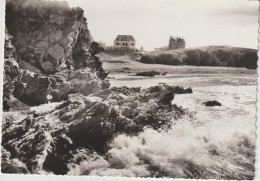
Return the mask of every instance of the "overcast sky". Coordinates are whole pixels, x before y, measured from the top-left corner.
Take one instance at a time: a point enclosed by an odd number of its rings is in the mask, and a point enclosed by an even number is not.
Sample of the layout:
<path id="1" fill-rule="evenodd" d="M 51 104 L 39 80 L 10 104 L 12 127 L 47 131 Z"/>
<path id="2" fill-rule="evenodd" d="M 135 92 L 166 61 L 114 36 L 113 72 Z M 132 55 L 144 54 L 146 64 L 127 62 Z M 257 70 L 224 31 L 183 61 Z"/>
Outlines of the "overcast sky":
<path id="1" fill-rule="evenodd" d="M 134 36 L 137 42 L 137 48 L 143 46 L 145 50 L 152 50 L 159 47 L 166 46 L 171 35 L 176 36 L 183 36 L 186 40 L 186 47 L 197 47 L 211 45 L 227 45 L 240 47 L 257 48 L 258 26 L 258 1 L 248 0 L 68 0 L 70 6 L 74 7 L 78 6 L 84 9 L 86 17 L 88 21 L 90 31 L 95 41 L 102 41 L 107 45 L 113 45 L 114 40 L 118 34 L 129 34 Z"/>

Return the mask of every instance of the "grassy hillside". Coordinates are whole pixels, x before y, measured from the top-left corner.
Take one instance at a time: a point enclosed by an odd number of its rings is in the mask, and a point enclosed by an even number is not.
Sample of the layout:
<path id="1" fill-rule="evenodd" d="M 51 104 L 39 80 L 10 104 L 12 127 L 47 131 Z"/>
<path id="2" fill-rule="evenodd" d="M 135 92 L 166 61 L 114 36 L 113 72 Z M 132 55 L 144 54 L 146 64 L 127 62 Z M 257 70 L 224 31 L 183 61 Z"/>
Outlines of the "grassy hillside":
<path id="1" fill-rule="evenodd" d="M 257 56 L 257 50 L 253 49 L 242 48 L 225 46 L 210 46 L 206 47 L 195 48 L 176 50 L 158 51 L 150 52 L 142 55 L 140 62 L 150 64 L 154 64 L 177 65 L 185 65 L 206 66 L 215 66 L 238 67 L 244 67 L 252 69 L 256 69 L 258 57 Z"/>

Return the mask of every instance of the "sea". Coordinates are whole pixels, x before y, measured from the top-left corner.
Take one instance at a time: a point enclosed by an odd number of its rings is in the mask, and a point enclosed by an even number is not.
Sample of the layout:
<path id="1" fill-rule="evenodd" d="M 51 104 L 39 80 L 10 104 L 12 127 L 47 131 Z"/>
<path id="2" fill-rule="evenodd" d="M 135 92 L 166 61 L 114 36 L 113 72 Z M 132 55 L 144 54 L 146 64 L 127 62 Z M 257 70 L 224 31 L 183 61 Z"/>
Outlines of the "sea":
<path id="1" fill-rule="evenodd" d="M 161 177 L 184 178 L 225 179 L 253 179 L 254 175 L 256 128 L 256 84 L 257 78 L 256 71 L 250 71 L 248 74 L 245 69 L 229 68 L 222 73 L 218 73 L 218 68 L 214 71 L 209 71 L 214 69 L 205 67 L 206 73 L 202 71 L 195 74 L 183 73 L 179 66 L 177 74 L 173 72 L 164 76 L 146 77 L 130 76 L 123 73 L 112 73 L 110 82 L 112 87 L 124 86 L 145 88 L 160 84 L 165 84 L 174 86 L 192 87 L 193 94 L 180 94 L 176 95 L 172 103 L 182 107 L 192 113 L 193 117 L 185 117 L 180 120 L 174 122 L 171 129 L 158 131 L 148 128 L 137 136 L 128 136 L 123 134 L 116 137 L 110 144 L 111 148 L 108 152 L 110 156 L 109 159 L 101 157 L 83 162 L 76 167 L 70 170 L 69 175 L 82 175 L 117 176 L 140 177 Z M 222 106 L 206 107 L 203 102 L 214 100 L 220 102 Z M 245 71 L 241 75 L 237 71 Z M 230 71 L 237 73 L 226 73 Z"/>

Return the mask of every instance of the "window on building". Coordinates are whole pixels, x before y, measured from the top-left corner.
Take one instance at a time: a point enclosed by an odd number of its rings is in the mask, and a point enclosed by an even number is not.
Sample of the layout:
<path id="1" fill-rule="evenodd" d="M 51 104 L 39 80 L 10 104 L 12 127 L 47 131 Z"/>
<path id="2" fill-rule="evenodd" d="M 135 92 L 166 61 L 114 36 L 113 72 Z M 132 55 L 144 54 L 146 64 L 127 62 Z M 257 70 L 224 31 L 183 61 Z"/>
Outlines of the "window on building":
<path id="1" fill-rule="evenodd" d="M 134 43 L 132 43 L 132 46 L 134 46 Z"/>
<path id="2" fill-rule="evenodd" d="M 125 46 L 128 46 L 128 43 L 126 43 Z"/>
<path id="3" fill-rule="evenodd" d="M 119 38 L 117 38 L 117 41 L 119 41 Z"/>
<path id="4" fill-rule="evenodd" d="M 119 46 L 119 43 L 116 43 L 117 46 Z"/>

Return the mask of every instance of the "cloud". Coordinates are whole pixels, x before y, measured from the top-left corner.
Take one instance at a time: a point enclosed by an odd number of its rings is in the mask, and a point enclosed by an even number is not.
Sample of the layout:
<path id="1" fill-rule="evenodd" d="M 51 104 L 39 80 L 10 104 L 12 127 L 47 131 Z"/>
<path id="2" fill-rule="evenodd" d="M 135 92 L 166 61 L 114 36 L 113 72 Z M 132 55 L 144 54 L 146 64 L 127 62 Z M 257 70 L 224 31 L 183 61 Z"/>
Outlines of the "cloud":
<path id="1" fill-rule="evenodd" d="M 232 6 L 224 6 L 221 8 L 216 9 L 216 10 L 211 13 L 211 17 L 214 19 L 218 19 L 216 18 L 223 20 L 223 23 L 233 23 L 235 24 L 247 26 L 248 25 L 257 24 L 258 20 L 258 4 L 255 2 L 242 1 L 238 1 L 237 3 L 233 2 Z"/>
<path id="2" fill-rule="evenodd" d="M 82 0 L 78 1 L 72 0 L 67 0 L 71 6 L 81 6 L 85 11 L 85 16 L 87 17 L 90 30 L 95 40 L 104 42 L 108 45 L 112 45 L 117 34 L 132 34 L 136 39 L 138 48 L 141 46 L 148 50 L 167 45 L 168 41 L 170 35 L 185 36 L 188 47 L 212 45 L 226 45 L 257 48 L 257 38 L 258 2 L 241 0 L 164 0 Z"/>

